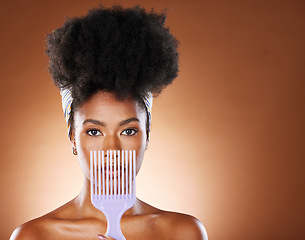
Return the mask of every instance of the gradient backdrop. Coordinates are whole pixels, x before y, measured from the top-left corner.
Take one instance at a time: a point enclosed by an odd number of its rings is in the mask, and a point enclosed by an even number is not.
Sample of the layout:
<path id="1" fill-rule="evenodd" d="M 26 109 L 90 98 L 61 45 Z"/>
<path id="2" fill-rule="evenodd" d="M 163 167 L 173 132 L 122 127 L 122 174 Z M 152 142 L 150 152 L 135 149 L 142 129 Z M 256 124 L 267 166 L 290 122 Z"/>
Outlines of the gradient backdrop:
<path id="1" fill-rule="evenodd" d="M 239 0 L 231 1 L 153 0 L 140 1 L 126 0 L 122 5 L 131 6 L 139 3 L 146 8 L 160 10 L 169 7 L 167 23 L 173 33 L 180 41 L 181 66 L 179 78 L 155 101 L 153 108 L 153 121 L 150 147 L 146 154 L 143 167 L 138 177 L 138 194 L 140 198 L 160 208 L 192 214 L 203 222 L 208 232 L 210 240 L 276 240 L 287 239 L 298 240 L 305 239 L 304 194 L 304 130 L 305 110 L 304 106 L 305 74 L 305 0 Z M 0 67 L 1 71 L 0 94 L 1 122 L 0 126 L 1 168 L 0 182 L 1 198 L 0 210 L 1 214 L 0 239 L 7 239 L 14 228 L 26 221 L 46 213 L 68 201 L 78 194 L 82 185 L 82 173 L 78 165 L 77 158 L 73 156 L 62 111 L 59 92 L 52 84 L 47 68 L 47 59 L 44 54 L 45 35 L 62 24 L 66 16 L 79 16 L 85 14 L 88 9 L 98 5 L 99 0 L 30 0 L 20 1 L 2 1 L 0 11 Z M 108 7 L 116 1 L 101 1 Z"/>

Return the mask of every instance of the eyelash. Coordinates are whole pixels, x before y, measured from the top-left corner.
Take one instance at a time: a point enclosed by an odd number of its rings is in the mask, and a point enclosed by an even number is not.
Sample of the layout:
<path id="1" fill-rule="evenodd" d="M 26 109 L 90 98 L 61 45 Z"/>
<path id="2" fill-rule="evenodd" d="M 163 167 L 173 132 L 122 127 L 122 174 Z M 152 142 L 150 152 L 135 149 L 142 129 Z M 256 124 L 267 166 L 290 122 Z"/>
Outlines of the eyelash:
<path id="1" fill-rule="evenodd" d="M 133 128 L 129 128 L 124 130 L 123 130 L 121 134 L 121 135 L 132 136 L 136 135 L 138 131 L 138 129 Z M 86 133 L 90 136 L 94 136 L 92 137 L 96 136 L 103 135 L 101 131 L 100 133 L 100 130 L 93 128 L 86 131 Z M 133 133 L 131 134 L 122 134 L 127 131 L 133 131 Z M 94 131 L 98 132 L 96 134 L 92 134 L 93 130 Z"/>
<path id="2" fill-rule="evenodd" d="M 137 134 L 138 130 L 138 129 L 132 128 L 130 128 L 123 130 L 121 134 L 121 135 L 126 135 L 124 134 L 122 133 L 129 130 L 134 131 L 134 134 L 126 134 L 127 137 L 128 136 L 133 136 Z"/>
<path id="3" fill-rule="evenodd" d="M 97 129 L 94 128 L 87 130 L 87 134 L 90 136 L 98 136 L 98 134 L 99 132 L 102 136 L 103 134 Z M 96 131 L 98 133 L 96 134 L 92 134 L 92 131 Z"/>

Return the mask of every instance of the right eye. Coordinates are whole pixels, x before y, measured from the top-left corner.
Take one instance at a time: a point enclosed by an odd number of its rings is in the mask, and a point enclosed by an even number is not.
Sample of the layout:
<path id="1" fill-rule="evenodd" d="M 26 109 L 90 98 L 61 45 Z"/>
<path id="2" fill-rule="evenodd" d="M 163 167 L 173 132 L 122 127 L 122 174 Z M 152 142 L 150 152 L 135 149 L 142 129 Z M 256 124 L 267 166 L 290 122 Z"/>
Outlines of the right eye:
<path id="1" fill-rule="evenodd" d="M 91 136 L 98 136 L 103 134 L 99 131 L 100 130 L 95 129 L 91 129 L 87 131 L 87 134 Z"/>

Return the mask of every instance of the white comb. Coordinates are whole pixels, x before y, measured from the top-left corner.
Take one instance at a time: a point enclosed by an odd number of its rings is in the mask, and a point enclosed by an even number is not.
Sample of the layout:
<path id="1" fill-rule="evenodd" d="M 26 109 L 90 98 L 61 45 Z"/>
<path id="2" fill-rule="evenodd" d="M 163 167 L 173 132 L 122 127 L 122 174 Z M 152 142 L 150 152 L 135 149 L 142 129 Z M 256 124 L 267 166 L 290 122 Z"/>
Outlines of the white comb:
<path id="1" fill-rule="evenodd" d="M 107 228 L 106 235 L 117 240 L 126 240 L 121 230 L 120 223 L 122 215 L 130 208 L 134 205 L 136 198 L 136 186 L 135 182 L 136 176 L 136 154 L 135 150 L 125 150 L 121 151 L 117 150 L 107 150 L 106 155 L 104 151 L 90 151 L 90 175 L 91 201 L 94 207 L 103 212 L 107 220 Z"/>

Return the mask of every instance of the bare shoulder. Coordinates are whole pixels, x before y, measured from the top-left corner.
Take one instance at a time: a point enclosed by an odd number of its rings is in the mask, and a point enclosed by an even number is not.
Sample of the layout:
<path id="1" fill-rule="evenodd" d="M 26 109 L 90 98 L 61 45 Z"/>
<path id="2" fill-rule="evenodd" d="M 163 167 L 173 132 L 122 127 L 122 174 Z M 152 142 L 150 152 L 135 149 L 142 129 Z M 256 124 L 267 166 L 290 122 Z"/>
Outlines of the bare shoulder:
<path id="1" fill-rule="evenodd" d="M 10 238 L 10 240 L 35 240 L 42 239 L 40 238 L 47 220 L 43 218 L 37 218 L 39 219 L 35 219 L 23 224 L 17 228 L 15 229 Z"/>
<path id="2" fill-rule="evenodd" d="M 180 240 L 184 239 L 201 240 L 208 240 L 208 238 L 206 230 L 203 225 L 199 220 L 192 216 L 185 214 L 178 213 L 172 212 L 163 212 L 160 216 L 158 220 L 158 225 L 160 224 L 162 231 L 167 237 L 166 239 Z"/>
<path id="3" fill-rule="evenodd" d="M 21 225 L 13 231 L 12 236 L 11 234 L 10 240 L 35 240 L 48 239 L 48 237 L 47 236 L 51 233 L 53 225 L 56 224 L 56 220 L 59 219 L 61 215 L 65 214 L 65 212 L 69 210 L 71 204 L 69 203 L 68 203 L 42 216 L 27 222 Z"/>

